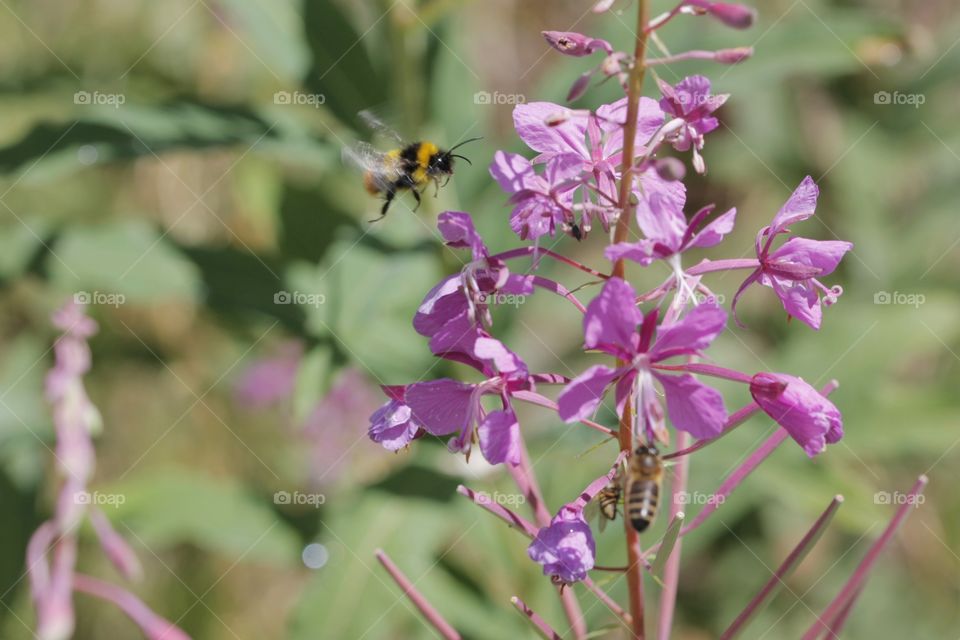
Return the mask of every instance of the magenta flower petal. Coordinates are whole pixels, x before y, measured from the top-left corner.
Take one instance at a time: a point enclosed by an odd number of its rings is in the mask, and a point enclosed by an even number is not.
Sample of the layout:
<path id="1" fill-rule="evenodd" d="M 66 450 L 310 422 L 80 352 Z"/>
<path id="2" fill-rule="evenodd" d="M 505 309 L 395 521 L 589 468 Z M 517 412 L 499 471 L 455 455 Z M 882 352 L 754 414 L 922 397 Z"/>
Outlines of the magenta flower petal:
<path id="1" fill-rule="evenodd" d="M 736 214 L 736 208 L 731 208 L 730 210 L 716 218 L 695 235 L 690 243 L 690 247 L 707 248 L 717 245 L 726 235 L 732 232 L 735 224 Z"/>
<path id="2" fill-rule="evenodd" d="M 630 260 L 638 263 L 644 266 L 648 266 L 661 256 L 658 250 L 658 243 L 646 239 L 642 239 L 636 242 L 625 242 L 609 245 L 604 252 L 604 256 L 607 260 L 614 261 L 622 259 Z"/>
<path id="3" fill-rule="evenodd" d="M 474 344 L 474 355 L 480 360 L 487 362 L 500 374 L 510 374 L 519 372 L 525 374 L 527 370 L 526 366 L 519 356 L 510 350 L 498 340 L 488 337 L 479 337 Z"/>
<path id="4" fill-rule="evenodd" d="M 645 189 L 640 201 L 645 201 L 646 206 L 636 206 L 636 218 L 644 237 L 664 244 L 675 250 L 679 249 L 687 228 L 687 222 L 683 212 L 683 207 L 685 196 L 682 190 L 682 183 L 661 181 L 657 185 L 657 190 L 651 192 Z M 674 185 L 680 185 L 679 198 L 674 194 L 667 194 L 662 191 L 677 189 Z"/>
<path id="5" fill-rule="evenodd" d="M 391 400 L 378 409 L 371 417 L 368 432 L 369 439 L 381 444 L 386 450 L 395 451 L 401 449 L 412 441 L 421 427 L 412 418 L 412 412 L 410 407 L 397 400 Z"/>
<path id="6" fill-rule="evenodd" d="M 666 397 L 667 411 L 673 425 L 697 438 L 709 438 L 718 435 L 722 430 L 727 417 L 722 394 L 717 390 L 702 383 L 689 373 L 677 376 L 654 373 L 655 376 L 663 386 Z"/>
<path id="7" fill-rule="evenodd" d="M 806 176 L 787 201 L 772 220 L 770 234 L 775 235 L 783 231 L 792 224 L 809 218 L 814 215 L 819 194 L 819 188 L 810 176 Z"/>
<path id="8" fill-rule="evenodd" d="M 572 422 L 590 417 L 594 413 L 601 402 L 608 385 L 617 378 L 620 372 L 611 368 L 601 365 L 595 365 L 570 382 L 557 397 L 559 416 L 566 422 Z"/>
<path id="9" fill-rule="evenodd" d="M 467 310 L 468 306 L 462 287 L 460 274 L 454 274 L 444 279 L 430 290 L 423 300 L 414 317 L 413 324 L 415 330 L 421 335 L 430 337 L 436 334 L 446 323 Z"/>
<path id="10" fill-rule="evenodd" d="M 460 248 L 471 248 L 474 260 L 488 256 L 488 251 L 482 239 L 476 230 L 469 213 L 454 211 L 444 211 L 438 218 L 437 226 L 446 244 L 451 247 Z"/>
<path id="11" fill-rule="evenodd" d="M 584 519 L 581 512 L 563 508 L 547 527 L 541 528 L 528 548 L 528 555 L 534 561 L 542 565 L 544 574 L 567 584 L 583 580 L 595 564 L 596 545 L 589 526 Z"/>
<path id="12" fill-rule="evenodd" d="M 521 439 L 517 417 L 512 411 L 491 411 L 479 426 L 477 431 L 481 450 L 485 459 L 492 464 L 507 463 L 513 465 L 521 464 Z"/>
<path id="13" fill-rule="evenodd" d="M 520 138 L 533 150 L 549 155 L 572 152 L 581 156 L 588 156 L 586 146 L 583 141 L 586 122 L 586 118 L 561 105 L 548 102 L 531 102 L 518 105 L 514 108 L 513 115 L 515 129 Z M 563 120 L 556 124 L 551 124 L 558 119 Z"/>
<path id="14" fill-rule="evenodd" d="M 651 358 L 655 361 L 684 353 L 698 352 L 706 349 L 725 328 L 727 319 L 726 311 L 714 302 L 707 302 L 697 306 L 676 323 L 659 328 L 657 338 L 650 352 Z"/>
<path id="15" fill-rule="evenodd" d="M 411 410 L 413 419 L 433 435 L 446 435 L 465 429 L 468 425 L 473 412 L 473 399 L 474 386 L 450 379 L 449 378 L 411 384 L 407 389 L 405 399 Z"/>
<path id="16" fill-rule="evenodd" d="M 808 266 L 817 269 L 816 276 L 828 275 L 834 271 L 845 254 L 852 249 L 852 243 L 843 241 L 821 241 L 797 237 L 793 237 L 769 255 L 769 260 L 773 263 L 784 263 Z"/>
<path id="17" fill-rule="evenodd" d="M 636 327 L 643 319 L 643 315 L 636 305 L 636 293 L 632 286 L 622 279 L 613 277 L 607 280 L 600 293 L 589 303 L 584 318 L 584 346 L 588 349 L 602 349 L 615 354 L 619 352 L 628 353 L 636 348 Z"/>
<path id="18" fill-rule="evenodd" d="M 811 280 L 794 281 L 775 277 L 764 277 L 763 282 L 771 286 L 789 315 L 795 317 L 815 330 L 819 330 L 822 320 L 822 308 L 819 295 Z"/>
<path id="19" fill-rule="evenodd" d="M 760 407 L 788 432 L 791 437 L 804 449 L 808 456 L 813 457 L 823 451 L 828 443 L 838 442 L 843 436 L 842 416 L 836 406 L 810 385 L 800 378 L 781 373 L 758 373 L 753 378 L 750 385 L 751 394 Z"/>

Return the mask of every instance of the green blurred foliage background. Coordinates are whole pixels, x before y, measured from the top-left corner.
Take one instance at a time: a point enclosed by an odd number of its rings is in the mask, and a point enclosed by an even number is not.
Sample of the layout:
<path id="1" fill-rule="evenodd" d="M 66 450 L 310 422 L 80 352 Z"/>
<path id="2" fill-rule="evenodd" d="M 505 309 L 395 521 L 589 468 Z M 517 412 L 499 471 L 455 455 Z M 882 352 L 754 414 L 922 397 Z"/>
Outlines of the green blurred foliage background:
<path id="1" fill-rule="evenodd" d="M 560 102 L 576 76 L 598 60 L 559 59 L 538 36 L 540 29 L 579 29 L 629 48 L 634 4 L 596 18 L 586 2 L 409 0 L 352 2 L 273 0 L 9 0 L 0 3 L 0 509 L 0 638 L 34 637 L 23 559 L 26 538 L 51 510 L 55 490 L 50 417 L 42 396 L 42 376 L 51 363 L 49 314 L 63 299 L 81 292 L 123 296 L 123 304 L 97 304 L 90 393 L 104 414 L 95 489 L 126 496 L 110 517 L 141 554 L 148 578 L 136 592 L 198 639 L 432 638 L 372 555 L 382 546 L 466 638 L 534 637 L 508 602 L 516 594 L 557 626 L 563 618 L 552 589 L 528 560 L 523 538 L 454 495 L 455 485 L 510 493 L 509 480 L 476 457 L 466 464 L 429 440 L 393 456 L 365 439 L 366 415 L 377 403 L 375 387 L 450 374 L 450 366 L 435 363 L 409 321 L 424 293 L 463 258 L 440 248 L 432 220 L 442 209 L 468 209 L 494 249 L 515 247 L 503 196 L 485 170 L 495 148 L 517 150 L 507 96 Z M 813 175 L 823 189 L 818 215 L 799 230 L 808 237 L 851 239 L 856 246 L 836 277 L 846 291 L 818 334 L 785 317 L 770 291 L 750 290 L 740 309 L 748 330 L 731 325 L 712 354 L 737 369 L 789 371 L 820 384 L 837 377 L 847 437 L 814 462 L 786 444 L 740 488 L 709 523 L 685 541 L 676 638 L 712 638 L 732 620 L 835 493 L 847 499 L 825 539 L 743 637 L 797 638 L 834 594 L 892 514 L 874 493 L 904 491 L 921 472 L 932 478 L 928 493 L 879 565 L 845 632 L 848 638 L 947 638 L 960 633 L 958 468 L 958 408 L 960 126 L 957 121 L 960 19 L 950 0 L 771 0 L 759 4 L 760 21 L 748 32 L 733 32 L 707 19 L 679 19 L 662 33 L 671 50 L 754 45 L 755 59 L 734 68 L 687 62 L 657 69 L 668 82 L 697 71 L 711 75 L 716 90 L 733 94 L 706 149 L 710 175 L 690 181 L 690 203 L 739 207 L 738 229 L 714 255 L 749 256 L 754 236 L 805 174 Z M 382 223 L 367 225 L 379 206 L 340 161 L 340 147 L 364 136 L 355 114 L 372 107 L 408 136 L 448 142 L 482 134 L 450 185 L 413 214 L 405 197 Z M 545 493 L 554 509 L 605 469 L 614 449 L 593 432 L 560 424 L 541 411 L 524 409 L 521 418 Z M 570 375 L 582 369 L 579 320 L 566 303 L 539 293 L 518 310 L 498 310 L 496 332 L 538 369 Z M 253 409 L 235 400 L 233 389 L 247 366 L 294 343 L 302 350 L 293 395 L 270 409 Z M 709 492 L 773 426 L 760 417 L 694 458 L 690 491 Z M 111 607 L 78 596 L 80 638 L 138 638 L 137 629 Z M 576 587 L 592 629 L 622 635 L 607 608 Z M 599 267 L 603 238 L 596 233 L 581 245 L 564 238 L 558 248 Z M 601 564 L 623 563 L 622 531 L 612 526 L 598 539 Z M 85 533 L 80 569 L 117 580 Z M 323 493 L 323 505 L 276 504 L 277 491 Z M 305 568 L 300 552 L 310 542 L 323 544 L 330 557 L 321 569 Z M 586 108 L 616 98 L 616 87 L 606 84 L 577 103 Z M 922 304 L 876 304 L 880 291 L 922 296 Z M 316 404 L 340 381 L 354 400 L 332 406 Z M 923 105 L 883 104 L 881 92 L 923 96 Z M 587 280 L 546 263 L 543 271 L 573 287 Z M 729 300 L 739 281 L 723 275 L 710 283 Z M 743 388 L 725 387 L 730 410 L 747 401 Z M 280 291 L 312 297 L 303 304 L 275 304 Z M 666 272 L 635 273 L 638 286 L 658 284 Z M 610 578 L 604 585 L 622 603 L 624 581 Z"/>

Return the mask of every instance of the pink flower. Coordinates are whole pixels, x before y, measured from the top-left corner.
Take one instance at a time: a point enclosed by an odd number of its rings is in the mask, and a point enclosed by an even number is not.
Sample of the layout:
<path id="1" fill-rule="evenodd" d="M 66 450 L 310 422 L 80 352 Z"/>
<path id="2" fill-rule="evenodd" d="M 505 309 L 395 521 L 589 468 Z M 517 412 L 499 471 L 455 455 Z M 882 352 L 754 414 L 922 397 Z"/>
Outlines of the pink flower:
<path id="1" fill-rule="evenodd" d="M 770 226 L 764 227 L 757 235 L 756 250 L 760 266 L 744 280 L 731 302 L 734 313 L 738 299 L 750 284 L 759 281 L 762 285 L 771 287 L 780 299 L 786 312 L 816 330 L 820 328 L 822 317 L 822 303 L 829 305 L 834 303 L 843 290 L 838 287 L 829 289 L 816 278 L 833 273 L 846 252 L 852 249 L 852 243 L 841 241 L 820 241 L 796 237 L 791 238 L 776 250 L 771 251 L 772 244 L 777 235 L 790 233 L 788 227 L 794 223 L 807 219 L 814 215 L 819 190 L 809 175 L 801 183 L 774 218 Z M 821 301 L 821 293 L 826 295 Z"/>
<path id="2" fill-rule="evenodd" d="M 298 342 L 289 342 L 280 346 L 274 355 L 257 360 L 244 371 L 235 386 L 234 393 L 238 402 L 252 409 L 263 409 L 280 403 L 292 394 L 303 352 L 303 346 Z"/>
<path id="3" fill-rule="evenodd" d="M 810 385 L 800 378 L 781 373 L 758 373 L 752 379 L 750 385 L 751 394 L 759 406 L 788 432 L 791 437 L 804 449 L 808 456 L 813 457 L 823 451 L 828 443 L 837 443 L 843 436 L 842 416 L 836 406 Z"/>
<path id="4" fill-rule="evenodd" d="M 581 172 L 581 162 L 576 158 L 566 157 L 552 158 L 547 161 L 545 174 L 538 174 L 527 159 L 519 155 L 498 150 L 490 167 L 490 172 L 505 192 L 511 195 L 510 201 L 514 206 L 510 219 L 511 228 L 522 240 L 531 239 L 536 240 L 544 235 L 555 236 L 557 229 L 568 231 L 575 222 L 572 206 L 572 196 Z"/>
<path id="5" fill-rule="evenodd" d="M 561 583 L 568 584 L 583 580 L 595 564 L 596 546 L 590 527 L 582 516 L 582 511 L 564 506 L 553 519 L 550 525 L 539 530 L 535 538 L 528 547 L 528 556 L 534 561 L 542 565 L 544 574 Z"/>
<path id="6" fill-rule="evenodd" d="M 626 400 L 632 392 L 637 402 L 636 415 L 649 439 L 662 429 L 663 413 L 654 384 L 655 379 L 663 387 L 668 413 L 674 426 L 697 437 L 711 437 L 721 432 L 726 416 L 722 395 L 714 389 L 700 382 L 692 374 L 670 375 L 656 369 L 656 363 L 678 356 L 700 355 L 725 327 L 726 313 L 714 303 L 699 305 L 676 323 L 658 328 L 654 338 L 658 313 L 654 311 L 644 316 L 635 304 L 636 294 L 629 284 L 618 278 L 609 278 L 599 295 L 589 304 L 584 319 L 585 348 L 605 352 L 628 363 L 617 369 L 601 365 L 593 366 L 569 383 L 558 397 L 559 416 L 567 422 L 585 419 L 595 412 L 609 386 L 616 384 L 616 401 L 618 413 L 622 414 Z"/>
<path id="7" fill-rule="evenodd" d="M 675 149 L 682 152 L 693 149 L 693 164 L 698 173 L 705 173 L 705 163 L 699 153 L 704 148 L 704 135 L 719 127 L 719 121 L 711 114 L 722 106 L 728 98 L 730 94 L 710 95 L 710 82 L 705 76 L 695 75 L 684 79 L 675 86 L 658 79 L 658 83 L 663 97 L 660 101 L 660 108 L 668 115 L 683 121 L 682 126 L 670 135 L 670 139 Z"/>

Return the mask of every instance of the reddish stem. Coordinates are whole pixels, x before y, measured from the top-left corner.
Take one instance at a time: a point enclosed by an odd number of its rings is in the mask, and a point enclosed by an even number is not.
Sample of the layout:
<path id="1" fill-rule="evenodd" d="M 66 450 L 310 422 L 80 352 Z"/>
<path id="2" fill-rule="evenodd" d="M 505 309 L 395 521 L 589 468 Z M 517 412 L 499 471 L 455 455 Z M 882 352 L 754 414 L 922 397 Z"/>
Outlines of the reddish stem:
<path id="1" fill-rule="evenodd" d="M 511 601 L 517 609 L 523 615 L 529 620 L 541 637 L 547 640 L 563 640 L 562 636 L 550 627 L 548 623 L 535 612 L 518 597 L 514 596 Z"/>
<path id="2" fill-rule="evenodd" d="M 667 560 L 664 577 L 664 587 L 662 591 L 660 602 L 660 616 L 658 626 L 658 640 L 669 640 L 671 632 L 678 588 L 682 540 L 677 539 L 675 546 Z M 670 519 L 674 520 L 682 510 L 681 506 L 684 502 L 678 498 L 685 493 L 688 479 L 690 458 L 685 456 L 679 462 L 674 473 L 671 489 Z M 686 446 L 688 441 L 688 434 L 679 431 L 677 442 L 677 446 L 682 448 Z"/>
<path id="3" fill-rule="evenodd" d="M 607 280 L 610 276 L 580 263 L 572 259 L 547 249 L 541 248 L 536 248 L 537 255 L 545 255 L 570 266 L 589 274 Z M 532 255 L 536 247 L 530 246 L 526 246 L 513 249 L 490 256 L 488 259 L 492 259 L 506 260 L 527 255 Z"/>
<path id="4" fill-rule="evenodd" d="M 429 624 L 436 629 L 445 640 L 460 640 L 461 636 L 417 590 L 407 577 L 397 567 L 382 549 L 375 550 L 375 555 L 404 593 L 423 615 Z"/>

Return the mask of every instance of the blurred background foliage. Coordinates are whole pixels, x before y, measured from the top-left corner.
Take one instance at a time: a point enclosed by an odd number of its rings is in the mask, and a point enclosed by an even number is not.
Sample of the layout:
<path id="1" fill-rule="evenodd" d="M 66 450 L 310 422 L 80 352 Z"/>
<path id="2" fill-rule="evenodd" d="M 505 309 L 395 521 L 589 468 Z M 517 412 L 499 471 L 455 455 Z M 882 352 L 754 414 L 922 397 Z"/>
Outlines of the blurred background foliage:
<path id="1" fill-rule="evenodd" d="M 108 514 L 139 551 L 149 576 L 137 593 L 197 638 L 427 638 L 432 636 L 372 557 L 381 546 L 468 638 L 533 637 L 508 601 L 516 593 L 551 622 L 563 619 L 552 590 L 525 556 L 525 540 L 453 494 L 460 481 L 477 490 L 510 492 L 506 479 L 475 456 L 468 465 L 429 440 L 395 456 L 365 440 L 366 417 L 380 400 L 375 386 L 449 374 L 451 366 L 434 362 L 409 321 L 424 292 L 465 257 L 440 248 L 432 221 L 442 209 L 468 209 L 493 249 L 517 245 L 506 223 L 508 208 L 485 168 L 496 148 L 520 151 L 502 95 L 560 102 L 576 76 L 597 60 L 559 60 L 537 34 L 543 29 L 577 29 L 629 48 L 635 5 L 595 18 L 585 0 L 335 2 L 328 0 L 6 0 L 0 8 L 0 509 L 1 638 L 30 638 L 32 622 L 23 562 L 26 537 L 51 510 L 53 433 L 41 389 L 54 335 L 47 316 L 63 299 L 79 292 L 122 295 L 124 304 L 91 307 L 102 331 L 93 339 L 94 367 L 87 384 L 105 419 L 95 487 L 127 498 Z M 838 588 L 892 513 L 874 492 L 905 490 L 919 472 L 931 475 L 929 493 L 880 564 L 847 629 L 847 638 L 954 638 L 960 629 L 958 470 L 958 243 L 960 18 L 950 0 L 768 0 L 751 32 L 733 32 L 705 19 L 678 19 L 662 33 L 672 51 L 753 44 L 756 58 L 736 68 L 687 63 L 657 69 L 668 82 L 701 71 L 732 96 L 707 147 L 708 176 L 690 180 L 690 205 L 738 206 L 738 228 L 715 255 L 749 256 L 754 236 L 806 173 L 822 185 L 818 216 L 797 230 L 810 237 L 851 239 L 855 246 L 836 278 L 847 291 L 817 333 L 786 319 L 770 291 L 751 290 L 740 307 L 747 331 L 732 325 L 713 350 L 715 359 L 744 370 L 789 371 L 820 384 L 837 377 L 847 437 L 814 462 L 792 445 L 777 452 L 685 546 L 676 638 L 712 638 L 734 617 L 836 492 L 847 498 L 830 532 L 744 637 L 797 638 Z M 355 114 L 366 107 L 385 115 L 405 136 L 449 142 L 482 134 L 450 185 L 413 214 L 405 197 L 381 224 L 366 224 L 380 206 L 340 162 L 340 147 L 364 136 Z M 537 409 L 520 415 L 546 496 L 554 509 L 607 467 L 614 448 L 592 432 L 559 424 Z M 582 369 L 579 320 L 563 301 L 538 293 L 519 310 L 497 310 L 496 332 L 535 368 L 569 375 Z M 726 440 L 694 456 L 691 491 L 709 492 L 772 427 L 758 416 Z M 78 638 L 137 638 L 138 631 L 116 611 L 80 596 Z M 601 564 L 622 564 L 622 530 L 612 526 L 598 539 Z M 597 265 L 604 238 L 596 234 L 581 244 L 561 239 L 559 249 Z M 591 628 L 617 630 L 612 614 L 577 587 Z M 91 536 L 81 555 L 81 570 L 110 577 Z M 324 494 L 323 505 L 276 504 L 277 491 Z M 310 543 L 324 544 L 328 558 L 320 569 L 305 568 L 300 552 Z M 923 105 L 877 103 L 877 91 L 924 96 Z M 874 303 L 882 291 L 924 296 L 920 305 Z M 589 108 L 616 97 L 616 87 L 606 84 L 577 103 Z M 578 274 L 544 263 L 544 272 L 574 287 L 586 283 Z M 710 283 L 729 300 L 739 281 L 723 275 Z M 635 273 L 639 287 L 658 284 L 665 273 Z M 729 387 L 729 410 L 747 401 L 743 389 Z M 604 586 L 624 602 L 625 584 L 613 579 Z M 274 295 L 285 291 L 306 304 L 277 304 Z M 477 104 L 480 90 L 493 94 L 492 104 Z"/>

